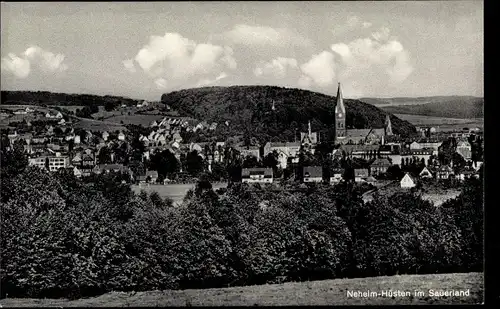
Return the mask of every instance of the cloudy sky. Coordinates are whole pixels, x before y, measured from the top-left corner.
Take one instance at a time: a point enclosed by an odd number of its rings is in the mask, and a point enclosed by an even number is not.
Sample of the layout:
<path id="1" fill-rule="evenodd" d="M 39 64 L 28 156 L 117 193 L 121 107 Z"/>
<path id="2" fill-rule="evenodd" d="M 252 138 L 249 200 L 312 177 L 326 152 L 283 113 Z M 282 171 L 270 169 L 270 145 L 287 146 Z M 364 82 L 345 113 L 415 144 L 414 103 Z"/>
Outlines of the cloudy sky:
<path id="1" fill-rule="evenodd" d="M 341 81 L 345 97 L 377 97 L 455 95 L 483 96 L 483 1 L 356 2 L 225 2 L 95 3 L 1 3 L 1 90 L 43 90 L 72 93 L 108 94 L 155 100 L 159 100 L 162 93 L 179 89 L 213 85 L 267 84 L 306 89 L 335 95 L 337 83 Z"/>

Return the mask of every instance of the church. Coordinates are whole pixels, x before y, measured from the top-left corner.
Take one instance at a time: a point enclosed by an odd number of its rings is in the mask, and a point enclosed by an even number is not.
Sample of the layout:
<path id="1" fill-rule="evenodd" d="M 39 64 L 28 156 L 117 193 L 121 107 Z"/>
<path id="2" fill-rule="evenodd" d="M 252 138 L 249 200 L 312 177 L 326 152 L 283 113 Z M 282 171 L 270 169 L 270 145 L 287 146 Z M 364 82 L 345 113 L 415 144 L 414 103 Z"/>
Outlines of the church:
<path id="1" fill-rule="evenodd" d="M 385 137 L 393 135 L 391 122 L 389 115 L 387 115 L 384 128 L 358 129 L 347 129 L 346 124 L 346 108 L 343 99 L 343 95 L 340 83 L 339 82 L 335 106 L 335 144 L 385 144 Z"/>

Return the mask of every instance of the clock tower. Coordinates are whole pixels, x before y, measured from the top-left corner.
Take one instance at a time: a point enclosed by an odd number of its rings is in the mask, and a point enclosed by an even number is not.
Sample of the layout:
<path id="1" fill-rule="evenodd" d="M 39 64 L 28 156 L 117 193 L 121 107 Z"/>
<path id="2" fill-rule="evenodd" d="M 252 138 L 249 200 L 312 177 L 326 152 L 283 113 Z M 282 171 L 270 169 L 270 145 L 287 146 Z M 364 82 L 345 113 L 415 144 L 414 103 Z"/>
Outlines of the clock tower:
<path id="1" fill-rule="evenodd" d="M 338 83 L 338 90 L 336 99 L 335 112 L 335 134 L 336 140 L 340 138 L 345 138 L 346 136 L 346 111 L 345 106 L 343 101 L 343 97 L 340 83 Z"/>

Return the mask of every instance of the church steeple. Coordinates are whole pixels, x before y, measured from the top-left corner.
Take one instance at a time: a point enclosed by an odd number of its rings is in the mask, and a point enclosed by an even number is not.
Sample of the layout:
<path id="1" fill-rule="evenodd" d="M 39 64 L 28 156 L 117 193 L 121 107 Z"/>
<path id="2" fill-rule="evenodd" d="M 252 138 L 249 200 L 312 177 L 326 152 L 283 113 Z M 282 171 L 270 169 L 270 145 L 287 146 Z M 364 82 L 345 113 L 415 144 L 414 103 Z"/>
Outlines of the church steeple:
<path id="1" fill-rule="evenodd" d="M 273 99 L 271 110 L 272 109 L 274 112 L 275 108 L 275 103 Z"/>
<path id="2" fill-rule="evenodd" d="M 390 120 L 390 116 L 388 115 L 386 116 L 385 127 L 385 135 L 390 136 L 394 135 L 393 134 L 392 129 L 392 125 Z"/>
<path id="3" fill-rule="evenodd" d="M 338 84 L 338 88 L 336 100 L 336 107 L 335 112 L 345 114 L 345 107 L 343 101 L 343 97 L 340 81 Z"/>
<path id="4" fill-rule="evenodd" d="M 340 83 L 338 83 L 338 88 L 335 107 L 335 135 L 336 139 L 345 137 L 346 135 L 346 125 L 345 127 L 346 119 L 346 111 L 345 106 L 343 100 L 343 96 Z"/>
<path id="5" fill-rule="evenodd" d="M 311 124 L 309 120 L 308 123 L 308 137 L 311 138 L 312 132 L 311 128 Z"/>

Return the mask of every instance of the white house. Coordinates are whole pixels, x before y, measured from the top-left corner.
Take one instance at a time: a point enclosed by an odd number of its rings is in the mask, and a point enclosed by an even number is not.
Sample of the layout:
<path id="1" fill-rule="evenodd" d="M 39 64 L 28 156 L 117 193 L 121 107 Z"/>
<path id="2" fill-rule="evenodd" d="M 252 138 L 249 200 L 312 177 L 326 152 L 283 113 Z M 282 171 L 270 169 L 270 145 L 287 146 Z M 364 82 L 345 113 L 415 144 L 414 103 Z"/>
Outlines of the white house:
<path id="1" fill-rule="evenodd" d="M 412 176 L 408 173 L 407 172 L 401 180 L 400 183 L 401 188 L 412 188 L 416 186 L 416 183 Z"/>
<path id="2" fill-rule="evenodd" d="M 82 175 L 81 171 L 76 167 L 74 167 L 73 170 L 74 176 L 77 176 L 75 177 L 80 178 Z"/>
<path id="3" fill-rule="evenodd" d="M 242 182 L 247 183 L 272 183 L 273 181 L 273 172 L 272 168 L 243 168 L 242 171 Z"/>
<path id="4" fill-rule="evenodd" d="M 419 177 L 424 178 L 433 178 L 433 174 L 431 173 L 427 167 L 424 167 L 420 173 L 419 172 Z"/>
<path id="5" fill-rule="evenodd" d="M 330 183 L 335 184 L 341 182 L 343 179 L 344 169 L 340 168 L 333 168 L 330 173 Z"/>
<path id="6" fill-rule="evenodd" d="M 121 131 L 118 135 L 118 139 L 122 141 L 126 140 L 125 139 L 125 134 L 122 132 Z"/>

